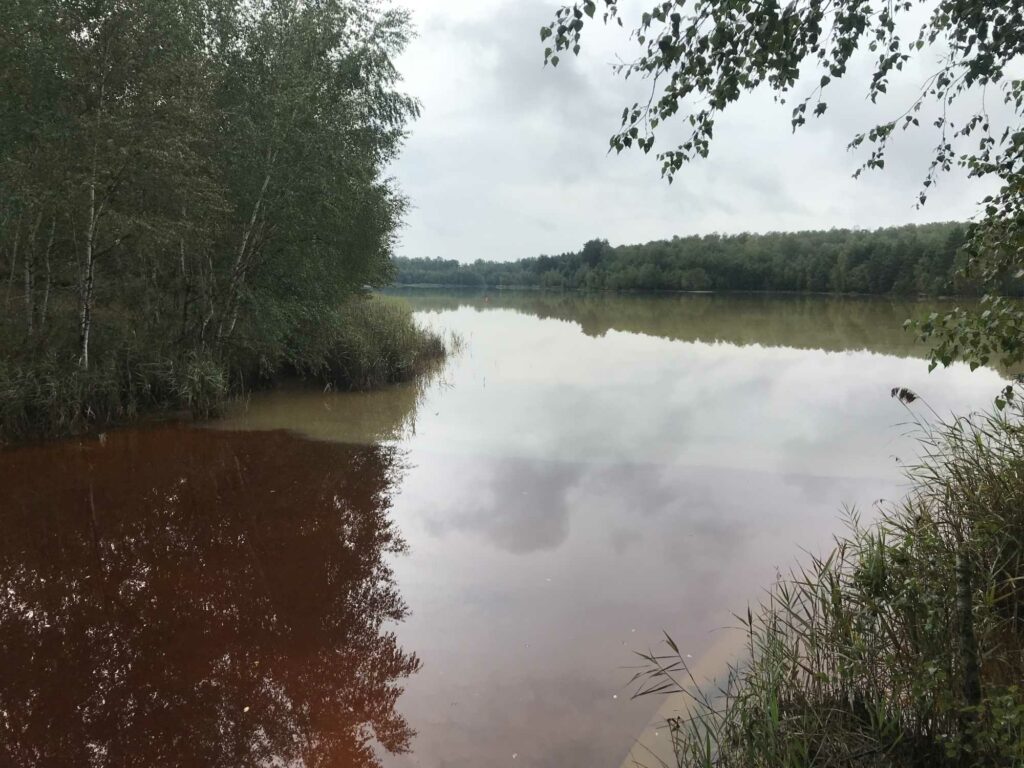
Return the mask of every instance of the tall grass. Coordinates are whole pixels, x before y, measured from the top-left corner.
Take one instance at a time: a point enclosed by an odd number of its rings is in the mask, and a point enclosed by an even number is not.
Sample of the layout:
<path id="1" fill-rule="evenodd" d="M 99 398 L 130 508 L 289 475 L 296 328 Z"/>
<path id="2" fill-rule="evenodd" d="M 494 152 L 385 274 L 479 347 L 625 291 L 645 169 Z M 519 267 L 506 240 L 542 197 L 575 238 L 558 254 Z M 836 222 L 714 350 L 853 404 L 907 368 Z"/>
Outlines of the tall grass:
<path id="1" fill-rule="evenodd" d="M 1018 405 L 1010 413 L 959 418 L 932 428 L 920 425 L 921 461 L 909 470 L 913 490 L 903 502 L 885 507 L 878 521 L 867 527 L 851 514 L 848 534 L 837 539 L 835 548 L 826 558 L 815 558 L 778 580 L 759 609 L 739 618 L 747 639 L 746 659 L 733 665 L 717 689 L 698 686 L 671 639 L 668 654 L 649 654 L 636 680 L 638 694 L 683 692 L 690 706 L 668 724 L 677 765 L 715 767 L 858 766 L 1022 766 L 1024 760 L 1024 412 Z"/>
<path id="2" fill-rule="evenodd" d="M 447 347 L 442 337 L 421 327 L 415 322 L 408 304 L 399 299 L 377 295 L 356 296 L 335 313 L 320 321 L 316 327 L 304 329 L 303 337 L 289 346 L 294 350 L 291 361 L 296 370 L 315 376 L 324 383 L 339 389 L 364 390 L 411 379 L 424 372 L 447 354 Z"/>
<path id="3" fill-rule="evenodd" d="M 72 340 L 43 344 L 31 351 L 0 343 L 0 445 L 23 440 L 64 436 L 131 422 L 143 416 L 189 413 L 198 419 L 215 415 L 229 398 L 250 388 L 266 385 L 281 374 L 294 373 L 314 376 L 320 384 L 347 389 L 369 389 L 412 378 L 445 358 L 447 346 L 442 337 L 418 327 L 407 305 L 395 299 L 359 295 L 294 339 L 272 359 L 226 355 L 210 349 L 174 349 L 157 340 L 141 341 L 129 329 L 111 328 L 106 336 L 112 340 L 106 348 L 98 347 L 89 370 L 78 368 Z"/>
<path id="4" fill-rule="evenodd" d="M 88 370 L 82 370 L 74 363 L 53 354 L 26 361 L 0 361 L 0 443 L 24 439 L 52 437 L 81 433 L 91 429 L 131 422 L 146 414 L 188 411 L 202 418 L 217 412 L 227 395 L 227 375 L 223 364 L 206 354 L 194 351 L 176 358 L 151 354 L 143 356 L 125 347 L 119 347 L 101 356 Z"/>

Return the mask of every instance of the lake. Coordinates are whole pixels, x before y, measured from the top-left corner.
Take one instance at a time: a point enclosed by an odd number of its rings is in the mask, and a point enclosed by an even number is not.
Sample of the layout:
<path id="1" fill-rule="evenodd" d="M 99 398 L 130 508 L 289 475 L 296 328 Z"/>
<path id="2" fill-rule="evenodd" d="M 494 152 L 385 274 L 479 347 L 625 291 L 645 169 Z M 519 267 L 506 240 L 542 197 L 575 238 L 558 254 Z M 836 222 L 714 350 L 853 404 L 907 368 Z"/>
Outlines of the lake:
<path id="1" fill-rule="evenodd" d="M 924 351 L 900 325 L 933 304 L 862 299 L 706 295 L 614 296 L 403 291 L 423 323 L 463 340 L 443 369 L 420 382 L 371 393 L 334 393 L 293 386 L 253 395 L 224 418 L 207 426 L 161 425 L 0 452 L 0 765 L 219 766 L 625 766 L 666 749 L 660 723 L 678 701 L 630 696 L 637 651 L 663 650 L 667 631 L 699 675 L 716 676 L 737 650 L 734 618 L 805 551 L 822 552 L 843 525 L 844 504 L 869 520 L 878 499 L 899 499 L 905 488 L 901 466 L 914 459 L 913 418 L 985 408 L 1005 382 L 1000 372 L 959 365 L 929 374 Z M 923 397 L 909 409 L 889 396 L 900 385 Z"/>

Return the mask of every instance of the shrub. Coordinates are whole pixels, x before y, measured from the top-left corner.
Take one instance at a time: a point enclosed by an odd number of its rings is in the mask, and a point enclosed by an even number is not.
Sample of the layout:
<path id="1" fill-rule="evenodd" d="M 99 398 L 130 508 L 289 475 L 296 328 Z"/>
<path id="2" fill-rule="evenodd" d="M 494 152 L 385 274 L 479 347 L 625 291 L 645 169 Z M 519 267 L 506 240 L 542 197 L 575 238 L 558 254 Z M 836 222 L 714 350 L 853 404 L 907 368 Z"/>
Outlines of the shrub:
<path id="1" fill-rule="evenodd" d="M 689 711 L 668 723 L 678 766 L 1018 766 L 1024 764 L 1024 509 L 1024 412 L 1019 408 L 1012 414 L 957 419 L 922 433 L 923 460 L 909 472 L 914 488 L 903 502 L 884 509 L 878 522 L 866 528 L 852 515 L 850 529 L 827 558 L 814 560 L 775 584 L 763 606 L 741 618 L 748 644 L 747 659 L 731 668 L 723 685 L 716 692 L 698 687 L 671 641 L 668 655 L 645 655 L 646 667 L 637 677 L 638 693 L 678 691 L 689 695 Z"/>
<path id="2" fill-rule="evenodd" d="M 184 356 L 171 370 L 171 384 L 176 402 L 197 417 L 209 417 L 218 411 L 228 396 L 228 375 L 225 366 L 206 351 L 193 351 Z"/>

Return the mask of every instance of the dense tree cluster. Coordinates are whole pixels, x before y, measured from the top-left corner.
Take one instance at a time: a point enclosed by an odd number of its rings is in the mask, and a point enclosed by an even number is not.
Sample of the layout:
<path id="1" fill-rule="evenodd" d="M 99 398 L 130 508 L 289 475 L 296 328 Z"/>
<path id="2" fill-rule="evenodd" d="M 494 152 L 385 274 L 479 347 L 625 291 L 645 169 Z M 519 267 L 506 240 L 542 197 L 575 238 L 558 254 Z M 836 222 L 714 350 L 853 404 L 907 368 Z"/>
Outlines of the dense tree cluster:
<path id="1" fill-rule="evenodd" d="M 61 357 L 88 370 L 97 350 L 141 338 L 148 354 L 155 345 L 172 357 L 197 350 L 216 355 L 243 349 L 262 366 L 275 366 L 305 327 L 322 322 L 343 298 L 366 285 L 386 284 L 391 278 L 390 250 L 405 201 L 381 173 L 398 151 L 407 122 L 417 114 L 417 102 L 395 89 L 399 78 L 392 62 L 409 35 L 407 14 L 371 0 L 5 0 L 0 5 L 0 257 L 3 333 L 19 349 Z"/>
<path id="2" fill-rule="evenodd" d="M 693 236 L 615 247 L 602 240 L 591 240 L 579 252 L 529 258 L 507 263 L 479 261 L 469 264 L 440 259 L 396 259 L 398 283 L 491 287 L 533 287 L 559 289 L 622 290 L 723 290 L 945 295 L 971 293 L 975 286 L 958 276 L 959 251 L 966 238 L 966 227 L 958 222 L 874 230 L 838 230 L 783 233 Z"/>

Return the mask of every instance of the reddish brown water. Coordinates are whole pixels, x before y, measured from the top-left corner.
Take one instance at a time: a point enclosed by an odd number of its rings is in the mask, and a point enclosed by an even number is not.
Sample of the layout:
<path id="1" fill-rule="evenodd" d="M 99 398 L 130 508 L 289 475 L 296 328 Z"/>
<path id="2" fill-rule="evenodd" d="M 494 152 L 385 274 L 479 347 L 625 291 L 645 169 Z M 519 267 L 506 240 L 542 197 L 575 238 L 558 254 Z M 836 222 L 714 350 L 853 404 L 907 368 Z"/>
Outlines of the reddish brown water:
<path id="1" fill-rule="evenodd" d="M 0 766 L 252 766 L 259 765 L 374 766 L 373 736 L 393 750 L 409 746 L 410 727 L 394 710 L 402 680 L 419 667 L 418 658 L 400 648 L 387 626 L 406 614 L 385 557 L 405 547 L 389 516 L 390 497 L 396 476 L 393 448 L 312 443 L 283 433 L 230 433 L 171 427 L 109 434 L 104 441 L 74 442 L 4 453 L 0 462 L 2 498 L 0 553 Z"/>
<path id="2" fill-rule="evenodd" d="M 806 548 L 820 552 L 842 526 L 838 510 L 846 502 L 870 514 L 873 500 L 902 492 L 898 457 L 913 455 L 903 424 L 913 415 L 888 396 L 892 386 L 909 386 L 940 414 L 984 406 L 1003 383 L 997 372 L 959 367 L 933 373 L 898 324 L 915 308 L 878 302 L 730 298 L 554 297 L 531 294 L 493 298 L 423 297 L 421 320 L 460 333 L 468 344 L 437 379 L 362 395 L 295 390 L 264 393 L 212 428 L 164 427 L 0 452 L 0 768 L 208 768 L 364 768 L 371 766 L 582 768 L 658 765 L 647 749 L 668 757 L 662 723 L 679 702 L 629 696 L 636 650 L 659 649 L 668 630 L 701 675 L 714 676 L 736 651 L 733 635 L 719 630 Z"/>

